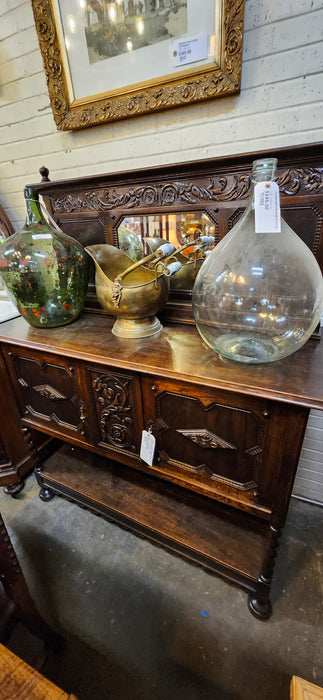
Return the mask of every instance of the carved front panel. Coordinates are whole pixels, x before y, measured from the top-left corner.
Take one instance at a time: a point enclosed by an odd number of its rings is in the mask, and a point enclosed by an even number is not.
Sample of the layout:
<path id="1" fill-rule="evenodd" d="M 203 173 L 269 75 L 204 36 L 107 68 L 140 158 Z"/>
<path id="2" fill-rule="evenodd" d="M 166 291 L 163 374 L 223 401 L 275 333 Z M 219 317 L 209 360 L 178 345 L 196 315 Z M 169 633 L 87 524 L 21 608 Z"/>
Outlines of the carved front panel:
<path id="1" fill-rule="evenodd" d="M 82 404 L 77 394 L 74 376 L 74 370 L 72 366 L 68 367 L 55 358 L 46 360 L 41 354 L 33 357 L 21 354 L 8 353 L 8 360 L 15 384 L 22 416 L 34 425 L 47 425 L 64 436 L 71 434 L 83 439 Z"/>
<path id="2" fill-rule="evenodd" d="M 138 454 L 140 450 L 140 431 L 137 405 L 140 401 L 137 388 L 136 379 L 131 375 L 115 373 L 111 371 L 88 369 L 88 380 L 93 402 L 95 407 L 96 423 L 98 435 L 98 444 L 117 452 L 122 451 Z"/>
<path id="3" fill-rule="evenodd" d="M 259 461 L 263 452 L 265 420 L 253 412 L 232 406 L 226 406 L 213 402 L 205 406 L 196 398 L 165 391 L 156 397 L 155 407 L 158 430 L 158 448 L 161 460 L 197 475 L 202 474 L 212 480 L 224 480 L 237 488 L 244 490 L 253 489 L 257 487 Z"/>
<path id="4" fill-rule="evenodd" d="M 275 472 L 280 463 L 281 453 L 278 437 L 283 429 L 285 418 L 279 412 L 275 403 L 266 399 L 241 394 L 175 380 L 170 380 L 155 376 L 142 378 L 142 385 L 144 408 L 144 421 L 146 429 L 150 427 L 156 439 L 156 447 L 152 467 L 144 465 L 145 470 L 203 495 L 266 517 L 270 510 L 275 489 Z"/>

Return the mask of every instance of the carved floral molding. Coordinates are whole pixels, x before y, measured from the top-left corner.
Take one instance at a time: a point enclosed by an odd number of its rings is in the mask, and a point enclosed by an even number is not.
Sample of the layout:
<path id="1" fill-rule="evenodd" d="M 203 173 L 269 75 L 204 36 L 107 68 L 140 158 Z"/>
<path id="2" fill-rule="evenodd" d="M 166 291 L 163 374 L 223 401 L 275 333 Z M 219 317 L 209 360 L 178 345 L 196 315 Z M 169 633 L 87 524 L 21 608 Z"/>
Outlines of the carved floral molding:
<path id="1" fill-rule="evenodd" d="M 279 186 L 280 191 L 288 195 L 293 195 L 301 192 L 302 191 L 315 194 L 322 190 L 323 186 L 323 168 L 306 168 L 302 169 L 288 169 L 276 177 L 276 181 Z"/>
<path id="2" fill-rule="evenodd" d="M 133 421 L 132 414 L 134 410 L 130 402 L 128 380 L 107 373 L 99 375 L 92 379 L 92 389 L 94 393 L 96 407 L 98 418 L 98 425 L 102 442 L 124 449 L 135 448 L 133 440 Z"/>
<path id="3" fill-rule="evenodd" d="M 81 192 L 76 195 L 50 196 L 53 213 L 58 214 L 85 211 L 108 211 L 119 208 L 126 209 L 141 207 L 167 207 L 179 204 L 198 204 L 239 200 L 247 198 L 250 192 L 251 178 L 248 174 L 232 174 L 225 176 L 216 176 L 205 183 L 202 179 L 194 181 L 181 181 L 158 183 L 151 183 L 129 188 L 123 187 L 99 188 L 95 190 Z M 281 193 L 290 196 L 307 192 L 314 194 L 319 193 L 323 187 L 323 168 L 305 168 L 303 169 L 288 169 L 278 174 L 276 179 Z"/>

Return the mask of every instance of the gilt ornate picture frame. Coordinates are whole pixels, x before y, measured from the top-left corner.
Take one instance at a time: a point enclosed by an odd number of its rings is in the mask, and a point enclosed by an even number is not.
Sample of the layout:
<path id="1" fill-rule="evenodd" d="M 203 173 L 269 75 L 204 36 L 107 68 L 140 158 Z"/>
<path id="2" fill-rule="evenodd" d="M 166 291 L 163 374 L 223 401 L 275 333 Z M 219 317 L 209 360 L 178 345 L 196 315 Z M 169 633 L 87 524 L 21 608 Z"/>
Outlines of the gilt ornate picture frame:
<path id="1" fill-rule="evenodd" d="M 240 89 L 244 6 L 244 0 L 203 0 L 203 12 L 199 0 L 83 0 L 31 0 L 53 114 L 58 130 L 78 129 L 195 103 L 237 93 Z"/>

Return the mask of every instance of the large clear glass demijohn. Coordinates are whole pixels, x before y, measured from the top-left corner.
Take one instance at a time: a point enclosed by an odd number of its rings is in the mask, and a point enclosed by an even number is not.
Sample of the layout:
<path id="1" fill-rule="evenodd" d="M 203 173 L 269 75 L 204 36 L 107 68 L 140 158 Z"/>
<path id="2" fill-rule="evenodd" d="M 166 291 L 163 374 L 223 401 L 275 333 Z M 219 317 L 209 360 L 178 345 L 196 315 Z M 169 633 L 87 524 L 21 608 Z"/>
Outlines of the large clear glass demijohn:
<path id="1" fill-rule="evenodd" d="M 323 287 L 322 276 L 318 263 L 309 248 L 281 217 L 281 232 L 255 233 L 254 187 L 257 182 L 273 182 L 275 174 L 277 159 L 265 159 L 253 162 L 252 179 L 252 189 L 246 211 L 239 221 L 205 260 L 197 276 L 193 290 L 193 313 L 197 328 L 204 341 L 219 354 L 236 361 L 247 363 L 263 363 L 278 360 L 295 352 L 307 341 L 319 322 L 323 308 Z"/>

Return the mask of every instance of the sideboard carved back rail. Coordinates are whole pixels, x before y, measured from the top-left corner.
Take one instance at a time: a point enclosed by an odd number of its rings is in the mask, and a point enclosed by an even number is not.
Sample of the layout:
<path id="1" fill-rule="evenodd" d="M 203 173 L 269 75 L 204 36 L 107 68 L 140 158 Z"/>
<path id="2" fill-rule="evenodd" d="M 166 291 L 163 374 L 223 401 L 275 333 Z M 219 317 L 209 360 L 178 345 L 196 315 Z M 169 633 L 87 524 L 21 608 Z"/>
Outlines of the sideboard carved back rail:
<path id="1" fill-rule="evenodd" d="M 282 214 L 287 222 L 312 250 L 323 271 L 323 143 L 206 160 L 104 175 L 93 176 L 49 182 L 47 168 L 42 168 L 42 182 L 34 185 L 43 196 L 54 219 L 65 232 L 79 240 L 84 246 L 107 242 L 118 246 L 117 229 L 123 218 L 131 215 L 164 214 L 197 211 L 206 213 L 215 225 L 215 235 L 217 243 L 230 230 L 244 211 L 250 191 L 252 162 L 257 158 L 268 156 L 278 157 L 277 181 L 280 189 Z M 173 291 L 163 315 L 169 320 L 193 323 L 190 293 Z M 95 296 L 94 270 L 91 260 L 91 273 L 86 308 L 102 312 Z"/>

